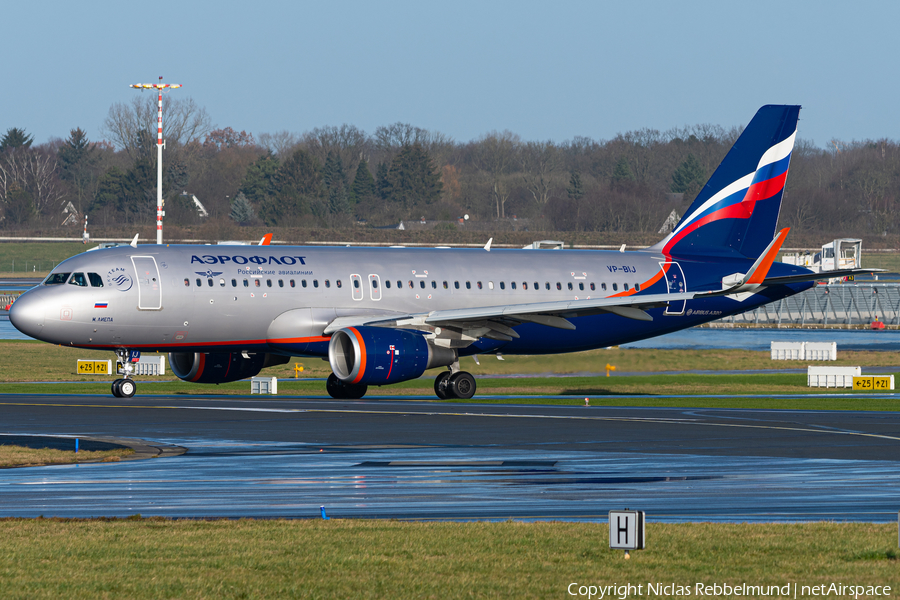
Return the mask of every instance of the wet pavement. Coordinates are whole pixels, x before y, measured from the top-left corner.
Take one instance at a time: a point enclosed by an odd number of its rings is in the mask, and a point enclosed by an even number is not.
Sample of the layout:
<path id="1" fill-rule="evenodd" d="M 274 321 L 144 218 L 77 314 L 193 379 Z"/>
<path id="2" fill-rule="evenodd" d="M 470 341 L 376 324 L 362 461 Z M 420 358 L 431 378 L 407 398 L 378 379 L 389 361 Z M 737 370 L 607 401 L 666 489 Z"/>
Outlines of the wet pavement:
<path id="1" fill-rule="evenodd" d="M 894 522 L 900 509 L 900 415 L 893 413 L 703 409 L 657 409 L 449 404 L 393 399 L 347 402 L 308 398 L 143 397 L 129 401 L 90 395 L 1 395 L 0 434 L 124 436 L 188 448 L 184 455 L 118 463 L 0 470 L 0 517 L 79 517 L 116 516 L 317 518 L 323 504 L 331 517 L 422 519 L 554 519 L 604 521 L 610 509 L 642 509 L 655 521 L 775 521 L 842 520 Z"/>

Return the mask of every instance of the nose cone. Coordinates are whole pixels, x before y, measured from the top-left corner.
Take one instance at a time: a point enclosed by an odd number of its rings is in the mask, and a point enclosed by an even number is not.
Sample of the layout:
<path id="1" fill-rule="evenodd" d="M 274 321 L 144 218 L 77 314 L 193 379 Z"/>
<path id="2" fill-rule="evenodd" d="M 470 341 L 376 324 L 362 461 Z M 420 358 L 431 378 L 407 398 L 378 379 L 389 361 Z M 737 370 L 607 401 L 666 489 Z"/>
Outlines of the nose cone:
<path id="1" fill-rule="evenodd" d="M 15 301 L 10 309 L 9 316 L 10 321 L 18 330 L 26 335 L 37 339 L 41 339 L 44 322 L 44 302 L 33 294 L 24 293 Z"/>

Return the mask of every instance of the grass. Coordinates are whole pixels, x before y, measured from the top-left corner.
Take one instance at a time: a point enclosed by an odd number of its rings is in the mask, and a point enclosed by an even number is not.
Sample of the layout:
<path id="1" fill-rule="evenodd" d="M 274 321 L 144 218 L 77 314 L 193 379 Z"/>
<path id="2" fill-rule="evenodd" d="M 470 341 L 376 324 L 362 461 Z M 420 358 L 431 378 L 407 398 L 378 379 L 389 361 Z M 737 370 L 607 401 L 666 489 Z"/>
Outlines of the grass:
<path id="1" fill-rule="evenodd" d="M 67 521 L 42 519 L 0 521 L 0 596 L 7 599 L 70 598 L 566 598 L 568 585 L 642 585 L 646 597 L 647 583 L 687 585 L 694 596 L 696 584 L 815 585 L 832 582 L 857 585 L 892 586 L 891 595 L 900 587 L 895 525 L 818 523 L 810 524 L 647 524 L 647 548 L 624 560 L 622 551 L 609 551 L 607 523 L 408 523 L 392 521 L 174 521 L 155 519 Z"/>
<path id="2" fill-rule="evenodd" d="M 70 464 L 78 462 L 118 462 L 121 458 L 134 454 L 134 450 L 127 448 L 99 451 L 65 451 L 46 448 L 37 449 L 13 445 L 0 445 L 0 468 L 38 466 L 60 464 Z"/>

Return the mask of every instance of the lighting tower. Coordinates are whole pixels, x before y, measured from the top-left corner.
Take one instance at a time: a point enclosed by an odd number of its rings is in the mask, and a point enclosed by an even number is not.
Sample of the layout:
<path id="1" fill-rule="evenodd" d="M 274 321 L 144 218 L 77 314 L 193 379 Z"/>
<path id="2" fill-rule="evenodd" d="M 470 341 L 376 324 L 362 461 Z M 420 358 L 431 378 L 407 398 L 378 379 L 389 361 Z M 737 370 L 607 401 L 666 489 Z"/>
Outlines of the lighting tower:
<path id="1" fill-rule="evenodd" d="M 158 168 L 157 177 L 157 244 L 162 244 L 162 218 L 164 214 L 163 208 L 162 187 L 162 152 L 164 145 L 162 134 L 162 89 L 176 89 L 183 86 L 179 84 L 163 84 L 161 75 L 157 84 L 136 84 L 130 85 L 131 88 L 142 89 L 157 89 L 159 94 L 158 99 L 158 119 L 157 142 L 157 164 Z"/>

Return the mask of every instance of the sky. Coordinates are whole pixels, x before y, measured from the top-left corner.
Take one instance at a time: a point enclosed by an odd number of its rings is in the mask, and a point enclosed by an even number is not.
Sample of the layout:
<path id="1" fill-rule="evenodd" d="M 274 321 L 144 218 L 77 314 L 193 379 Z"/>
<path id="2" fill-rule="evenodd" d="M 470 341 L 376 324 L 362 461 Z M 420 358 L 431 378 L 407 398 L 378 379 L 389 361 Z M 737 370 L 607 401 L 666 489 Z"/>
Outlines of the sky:
<path id="1" fill-rule="evenodd" d="M 190 98 L 206 109 L 214 125 L 252 133 L 305 132 L 317 127 L 351 124 L 371 134 L 379 126 L 403 121 L 467 143 L 492 131 L 510 130 L 525 140 L 563 142 L 579 135 L 602 141 L 628 131 L 710 124 L 726 127 L 745 125 L 762 104 L 802 104 L 799 136 L 823 148 L 836 140 L 899 139 L 896 24 L 900 23 L 900 2 L 794 2 L 759 0 L 751 2 L 473 1 L 232 1 L 157 0 L 153 2 L 95 0 L 88 3 L 37 0 L 4 5 L 4 32 L 0 40 L 6 81 L 0 102 L 0 134 L 11 127 L 23 128 L 41 144 L 81 126 L 91 140 L 103 139 L 102 124 L 114 102 L 129 102 L 138 92 L 128 84 L 168 82 L 185 86 L 169 93 Z"/>

